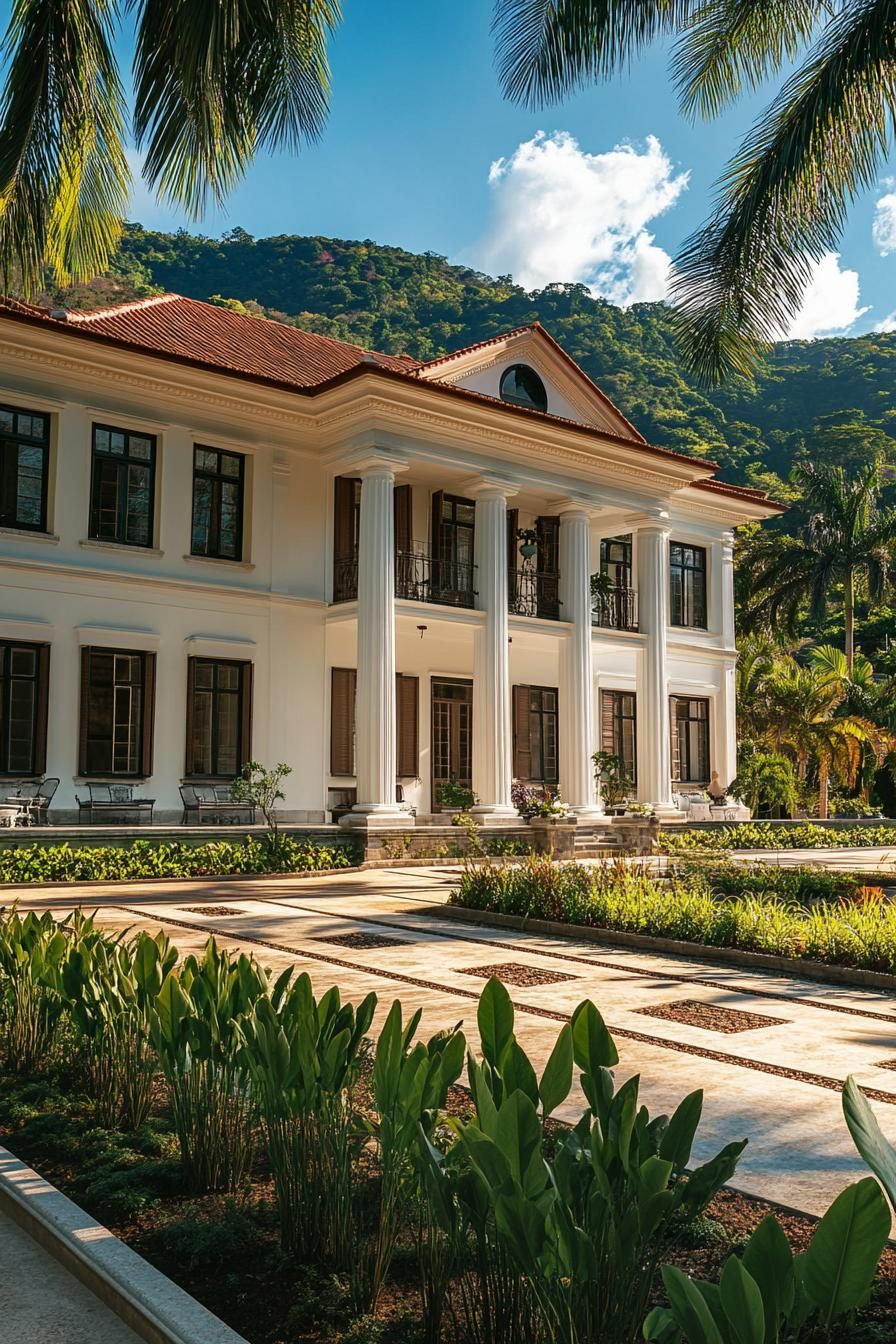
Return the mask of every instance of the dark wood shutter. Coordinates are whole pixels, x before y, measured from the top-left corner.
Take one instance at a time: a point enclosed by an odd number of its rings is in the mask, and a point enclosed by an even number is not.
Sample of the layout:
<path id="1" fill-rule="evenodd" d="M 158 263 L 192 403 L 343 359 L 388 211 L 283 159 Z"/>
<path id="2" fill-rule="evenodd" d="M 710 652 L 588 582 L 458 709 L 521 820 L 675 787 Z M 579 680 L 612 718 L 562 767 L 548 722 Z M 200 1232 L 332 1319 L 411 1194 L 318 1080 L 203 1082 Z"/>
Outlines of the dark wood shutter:
<path id="1" fill-rule="evenodd" d="M 37 653 L 37 679 L 34 734 L 33 769 L 35 774 L 42 775 L 46 772 L 47 756 L 47 731 L 48 713 L 50 644 L 39 645 Z"/>
<path id="2" fill-rule="evenodd" d="M 252 758 L 253 692 L 253 680 L 254 667 L 251 662 L 243 662 L 240 669 L 240 698 L 241 720 L 239 729 L 240 733 L 240 771 Z"/>
<path id="3" fill-rule="evenodd" d="M 396 552 L 410 552 L 412 544 L 412 486 L 408 484 L 403 484 L 394 488 L 394 544 Z"/>
<path id="4" fill-rule="evenodd" d="M 143 708 L 142 731 L 141 772 L 145 778 L 153 774 L 155 698 L 156 664 L 156 654 L 148 652 L 142 655 L 144 671 L 143 683 Z"/>
<path id="5" fill-rule="evenodd" d="M 615 696 L 613 692 L 603 690 L 601 694 L 601 749 L 606 752 L 615 753 L 616 748 L 615 735 Z"/>
<path id="6" fill-rule="evenodd" d="M 185 768 L 184 773 L 188 777 L 194 773 L 193 762 L 193 750 L 195 670 L 196 658 L 189 657 L 187 662 L 186 715 L 185 742 Z"/>
<path id="7" fill-rule="evenodd" d="M 437 491 L 432 493 L 431 500 L 431 521 L 430 554 L 434 565 L 442 558 L 442 523 L 444 491 Z"/>
<path id="8" fill-rule="evenodd" d="M 538 615 L 548 619 L 558 619 L 560 615 L 559 586 L 559 551 L 560 519 L 556 516 L 539 516 L 536 521 L 537 544 L 536 565 L 537 574 L 541 576 L 538 586 Z"/>
<path id="9" fill-rule="evenodd" d="M 511 608 L 515 602 L 517 597 L 517 582 L 519 554 L 517 533 L 519 525 L 519 512 L 517 508 L 508 508 L 507 513 L 507 555 L 508 577 L 508 598 Z"/>
<path id="10" fill-rule="evenodd" d="M 416 778 L 419 773 L 419 739 L 418 734 L 419 712 L 419 677 L 399 674 L 396 679 L 396 703 L 397 733 L 396 770 L 398 778 Z"/>
<path id="11" fill-rule="evenodd" d="M 527 781 L 531 779 L 530 717 L 529 708 L 530 700 L 529 687 L 516 685 L 513 689 L 512 697 L 513 717 L 513 775 L 519 780 Z"/>
<path id="12" fill-rule="evenodd" d="M 87 754 L 89 701 L 91 647 L 85 646 L 81 650 L 81 665 L 79 707 L 79 738 L 78 761 L 78 774 L 85 777 L 88 773 Z"/>
<path id="13" fill-rule="evenodd" d="M 350 776 L 355 774 L 354 741 L 355 702 L 357 674 L 355 669 L 338 668 L 333 667 L 331 673 L 330 771 L 332 775 Z"/>
<path id="14" fill-rule="evenodd" d="M 354 519 L 356 478 L 340 477 L 335 478 L 334 530 L 334 562 L 352 557 L 355 547 L 355 526 Z"/>

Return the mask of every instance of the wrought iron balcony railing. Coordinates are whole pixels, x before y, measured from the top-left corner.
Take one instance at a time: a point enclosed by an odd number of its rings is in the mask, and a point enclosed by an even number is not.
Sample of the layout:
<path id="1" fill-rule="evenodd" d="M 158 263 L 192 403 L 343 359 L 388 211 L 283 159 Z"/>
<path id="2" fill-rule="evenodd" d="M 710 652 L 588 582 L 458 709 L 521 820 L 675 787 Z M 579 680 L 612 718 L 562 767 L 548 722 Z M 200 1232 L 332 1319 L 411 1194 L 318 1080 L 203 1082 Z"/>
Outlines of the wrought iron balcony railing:
<path id="1" fill-rule="evenodd" d="M 616 585 L 601 593 L 592 594 L 592 624 L 604 628 L 628 631 L 638 631 L 637 593 L 635 589 Z"/>
<path id="2" fill-rule="evenodd" d="M 559 573 L 520 570 L 510 575 L 509 592 L 509 610 L 511 614 L 536 617 L 553 620 L 560 620 Z"/>
<path id="3" fill-rule="evenodd" d="M 473 608 L 475 595 L 474 580 L 475 567 L 471 562 L 431 557 L 428 546 L 421 544 L 410 549 L 395 552 L 395 596 L 401 599 Z M 334 565 L 334 579 L 333 602 L 337 603 L 355 600 L 358 594 L 358 555 L 354 554 L 337 558 Z"/>

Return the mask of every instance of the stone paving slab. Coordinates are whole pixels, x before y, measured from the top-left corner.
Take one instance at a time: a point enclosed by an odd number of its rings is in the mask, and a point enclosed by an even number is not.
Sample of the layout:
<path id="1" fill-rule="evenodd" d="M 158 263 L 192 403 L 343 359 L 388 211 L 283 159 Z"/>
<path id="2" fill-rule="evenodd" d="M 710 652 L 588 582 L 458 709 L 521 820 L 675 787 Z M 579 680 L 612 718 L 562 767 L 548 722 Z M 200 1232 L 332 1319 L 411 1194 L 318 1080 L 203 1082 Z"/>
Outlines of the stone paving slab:
<path id="1" fill-rule="evenodd" d="M 619 1081 L 637 1072 L 642 1078 L 642 1099 L 653 1112 L 669 1111 L 693 1087 L 705 1090 L 704 1118 L 694 1156 L 705 1159 L 727 1142 L 749 1136 L 750 1141 L 733 1184 L 744 1191 L 819 1215 L 846 1184 L 866 1173 L 842 1119 L 839 1085 L 853 1071 L 864 1085 L 894 1097 L 872 1103 L 886 1134 L 896 1142 L 896 1074 L 879 1063 L 896 1057 L 896 1003 L 892 995 L 581 941 L 468 925 L 424 912 L 449 896 L 458 875 L 447 870 L 422 868 L 344 874 L 304 880 L 281 878 L 167 887 L 146 883 L 115 889 L 58 889 L 51 902 L 59 911 L 81 901 L 110 928 L 162 926 L 183 951 L 200 950 L 210 930 L 224 943 L 251 951 L 276 971 L 290 964 L 308 972 L 318 993 L 335 982 L 354 1001 L 373 989 L 379 996 L 377 1023 L 397 996 L 409 1010 L 423 1007 L 423 1033 L 461 1023 L 475 1046 L 475 1002 L 483 983 L 465 970 L 503 961 L 562 972 L 576 978 L 548 985 L 507 986 L 518 1010 L 517 1033 L 538 1068 L 545 1063 L 563 1019 L 581 999 L 592 997 L 617 1035 Z M 731 1035 L 643 1014 L 643 1007 L 691 1000 L 785 1020 L 784 1025 L 757 1028 Z M 357 931 L 403 938 L 401 946 L 353 948 L 321 940 Z M 195 913 L 205 903 L 240 910 L 229 916 Z M 576 1119 L 576 1098 L 559 1114 Z"/>

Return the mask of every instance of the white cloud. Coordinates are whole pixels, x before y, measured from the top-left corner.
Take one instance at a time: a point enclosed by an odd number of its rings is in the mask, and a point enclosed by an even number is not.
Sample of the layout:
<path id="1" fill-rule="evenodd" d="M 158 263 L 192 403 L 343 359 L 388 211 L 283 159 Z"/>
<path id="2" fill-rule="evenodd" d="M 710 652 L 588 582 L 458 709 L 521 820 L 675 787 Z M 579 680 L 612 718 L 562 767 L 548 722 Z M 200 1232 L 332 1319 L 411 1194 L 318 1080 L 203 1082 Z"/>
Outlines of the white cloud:
<path id="1" fill-rule="evenodd" d="M 889 314 L 877 323 L 872 330 L 877 333 L 890 333 L 896 331 L 896 311 Z"/>
<path id="2" fill-rule="evenodd" d="M 657 138 L 649 135 L 643 149 L 621 144 L 606 153 L 591 154 L 583 150 L 571 133 L 538 133 L 529 141 L 520 144 L 511 156 L 494 161 L 489 174 L 493 209 L 491 227 L 475 249 L 475 264 L 493 273 L 511 273 L 518 283 L 531 290 L 556 282 L 586 282 L 593 292 L 621 305 L 663 298 L 667 291 L 671 260 L 646 228 L 650 222 L 674 205 L 688 184 L 688 172 L 677 173 Z"/>
<path id="3" fill-rule="evenodd" d="M 873 240 L 880 253 L 885 256 L 896 250 L 896 191 L 891 191 L 878 199 L 875 206 L 875 212 L 872 224 L 872 232 Z M 894 186 L 892 179 L 886 179 L 886 185 Z"/>
<path id="4" fill-rule="evenodd" d="M 843 332 L 854 324 L 869 308 L 859 306 L 859 276 L 856 270 L 841 270 L 839 253 L 829 252 L 813 265 L 813 274 L 805 293 L 800 310 L 791 321 L 785 339 L 810 339 L 820 336 Z"/>

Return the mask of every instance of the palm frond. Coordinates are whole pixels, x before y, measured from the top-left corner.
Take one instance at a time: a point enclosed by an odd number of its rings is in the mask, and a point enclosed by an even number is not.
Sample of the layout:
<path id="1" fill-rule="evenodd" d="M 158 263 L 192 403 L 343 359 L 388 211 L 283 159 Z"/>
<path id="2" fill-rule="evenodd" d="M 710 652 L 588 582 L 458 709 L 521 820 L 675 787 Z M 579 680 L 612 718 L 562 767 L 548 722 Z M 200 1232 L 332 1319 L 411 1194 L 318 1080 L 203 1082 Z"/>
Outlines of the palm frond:
<path id="1" fill-rule="evenodd" d="M 219 203 L 242 176 L 260 148 L 284 145 L 292 148 L 319 135 L 326 117 L 330 79 L 326 42 L 340 18 L 339 0 L 225 0 L 211 5 L 207 0 L 140 0 L 135 61 L 135 133 L 138 145 L 146 150 L 144 171 L 148 182 L 164 197 L 200 216 L 210 198 Z"/>
<path id="2" fill-rule="evenodd" d="M 88 279 L 104 268 L 117 242 L 126 205 L 129 174 L 123 146 L 124 96 L 112 49 L 111 35 L 116 15 L 115 0 L 17 0 L 4 43 L 7 74 L 0 110 L 0 265 L 7 288 L 12 272 L 26 295 L 41 287 L 49 272 L 56 284 Z"/>
<path id="3" fill-rule="evenodd" d="M 837 244 L 850 200 L 875 181 L 886 158 L 896 103 L 896 0 L 855 0 L 825 29 L 808 61 L 786 85 L 768 113 L 760 118 L 722 182 L 718 205 L 711 221 L 686 242 L 673 271 L 672 296 L 678 307 L 678 332 L 689 367 L 712 383 L 734 373 L 750 373 L 763 348 L 780 335 L 799 308 L 814 263 Z"/>
<path id="4" fill-rule="evenodd" d="M 699 5 L 699 0 L 496 0 L 492 25 L 496 43 L 496 59 L 500 82 L 507 98 L 534 108 L 555 101 L 590 81 L 605 78 L 656 37 L 675 31 Z"/>
<path id="5" fill-rule="evenodd" d="M 707 0 L 695 14 L 676 45 L 672 58 L 671 73 L 679 94 L 682 111 L 689 117 L 711 118 L 739 97 L 744 90 L 758 88 L 770 72 L 786 61 L 793 60 L 811 39 L 821 17 L 830 18 L 833 8 L 829 0 Z"/>

